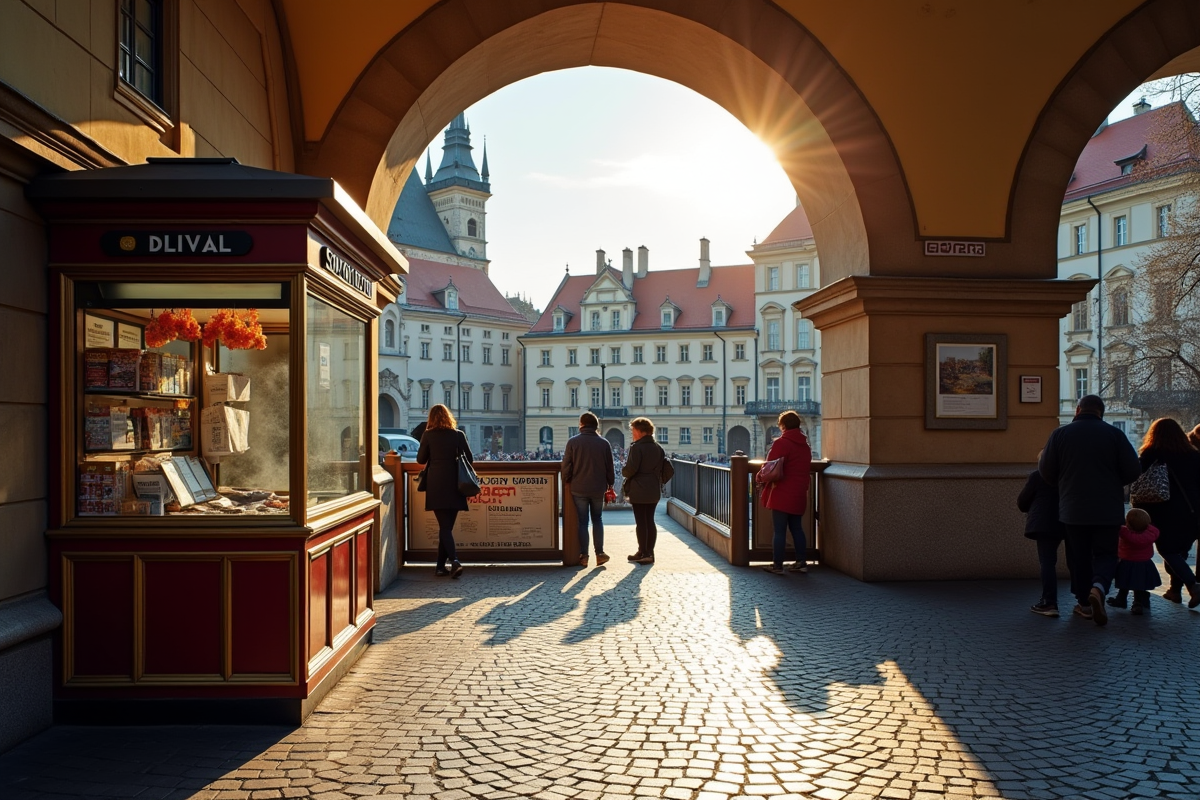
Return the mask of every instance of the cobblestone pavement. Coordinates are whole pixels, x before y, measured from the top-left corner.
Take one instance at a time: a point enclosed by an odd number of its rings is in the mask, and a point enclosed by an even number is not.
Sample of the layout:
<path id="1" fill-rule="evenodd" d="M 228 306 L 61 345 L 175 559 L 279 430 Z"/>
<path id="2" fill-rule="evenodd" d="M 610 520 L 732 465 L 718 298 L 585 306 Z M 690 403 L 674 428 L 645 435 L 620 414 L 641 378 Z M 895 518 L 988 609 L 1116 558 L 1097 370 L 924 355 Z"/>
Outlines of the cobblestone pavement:
<path id="1" fill-rule="evenodd" d="M 642 797 L 713 800 L 738 797 L 869 798 L 1189 798 L 1200 797 L 1200 615 L 1155 597 L 1152 617 L 1114 610 L 1105 629 L 1079 618 L 1045 619 L 1026 610 L 1038 595 L 1036 581 L 863 584 L 827 569 L 780 576 L 726 565 L 661 514 L 657 564 L 647 567 L 625 562 L 634 545 L 630 512 L 608 512 L 609 565 L 584 570 L 542 566 L 469 566 L 461 581 L 433 577 L 431 567 L 411 567 L 376 601 L 380 619 L 373 646 L 302 728 L 233 727 L 55 728 L 0 757 L 0 797 L 9 800 L 93 797 L 182 798 L 571 798 Z"/>

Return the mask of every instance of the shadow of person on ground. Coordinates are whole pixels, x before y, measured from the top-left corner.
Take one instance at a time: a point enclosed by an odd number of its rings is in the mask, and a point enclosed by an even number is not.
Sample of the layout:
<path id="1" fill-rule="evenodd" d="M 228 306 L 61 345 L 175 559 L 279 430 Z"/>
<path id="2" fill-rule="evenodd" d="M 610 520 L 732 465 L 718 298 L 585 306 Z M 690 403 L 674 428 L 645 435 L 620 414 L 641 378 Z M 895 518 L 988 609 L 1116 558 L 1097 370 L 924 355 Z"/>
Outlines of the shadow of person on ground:
<path id="1" fill-rule="evenodd" d="M 641 608 L 641 584 L 650 571 L 642 568 L 635 568 L 610 589 L 591 596 L 584 607 L 583 618 L 578 626 L 565 634 L 562 640 L 564 644 L 578 644 L 619 625 L 633 621 L 637 616 Z"/>
<path id="2" fill-rule="evenodd" d="M 590 570 L 581 575 L 576 571 L 557 569 L 532 587 L 509 601 L 498 604 L 478 619 L 477 626 L 492 633 L 483 644 L 490 646 L 500 645 L 512 641 L 528 630 L 549 624 L 567 615 L 580 606 L 579 595 L 588 584 L 603 572 L 599 570 Z"/>

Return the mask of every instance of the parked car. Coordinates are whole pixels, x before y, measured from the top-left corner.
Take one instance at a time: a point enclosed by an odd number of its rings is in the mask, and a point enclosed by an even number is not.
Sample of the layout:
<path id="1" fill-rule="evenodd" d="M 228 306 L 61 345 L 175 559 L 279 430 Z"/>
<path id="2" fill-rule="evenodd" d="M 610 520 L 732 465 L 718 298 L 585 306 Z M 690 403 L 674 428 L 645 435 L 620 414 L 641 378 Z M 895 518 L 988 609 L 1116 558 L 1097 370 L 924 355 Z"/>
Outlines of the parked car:
<path id="1" fill-rule="evenodd" d="M 403 460 L 415 460 L 419 446 L 419 441 L 411 436 L 400 434 L 379 434 L 379 455 L 381 462 L 384 456 L 391 450 L 395 450 Z"/>

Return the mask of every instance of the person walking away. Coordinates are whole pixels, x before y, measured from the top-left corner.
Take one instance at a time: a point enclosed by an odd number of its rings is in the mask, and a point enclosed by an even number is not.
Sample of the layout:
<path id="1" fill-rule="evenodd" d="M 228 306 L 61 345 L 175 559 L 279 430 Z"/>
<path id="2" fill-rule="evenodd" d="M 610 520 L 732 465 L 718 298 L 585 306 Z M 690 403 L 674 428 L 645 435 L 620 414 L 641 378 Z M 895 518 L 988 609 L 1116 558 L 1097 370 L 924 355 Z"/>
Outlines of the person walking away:
<path id="1" fill-rule="evenodd" d="M 1140 474 L 1138 455 L 1123 432 L 1103 421 L 1104 403 L 1097 395 L 1087 395 L 1079 399 L 1073 421 L 1051 432 L 1039 462 L 1039 472 L 1044 480 L 1058 490 L 1059 518 L 1065 525 L 1072 592 L 1078 601 L 1073 613 L 1103 626 L 1107 623 L 1105 600 L 1115 572 L 1120 527 L 1124 518 L 1124 488 Z"/>
<path id="2" fill-rule="evenodd" d="M 773 543 L 773 562 L 763 569 L 774 574 L 782 574 L 787 533 L 790 529 L 796 553 L 796 561 L 789 567 L 789 571 L 806 573 L 807 544 L 803 524 L 810 484 L 812 453 L 807 437 L 800 428 L 801 418 L 797 412 L 790 410 L 780 413 L 777 421 L 782 433 L 771 445 L 766 460 L 784 459 L 782 479 L 765 486 L 763 505 L 771 510 L 774 534 Z"/>
<path id="3" fill-rule="evenodd" d="M 622 469 L 624 479 L 622 490 L 633 508 L 638 546 L 637 552 L 628 557 L 629 561 L 644 564 L 654 564 L 654 553 L 657 536 L 654 513 L 662 494 L 662 487 L 672 476 L 673 470 L 662 448 L 654 438 L 654 425 L 648 417 L 638 417 L 631 421 L 630 429 L 633 442 L 628 451 L 628 458 Z"/>
<path id="4" fill-rule="evenodd" d="M 1157 462 L 1166 466 L 1169 478 L 1169 496 L 1166 502 L 1133 504 L 1149 513 L 1160 533 L 1156 546 L 1165 563 L 1173 585 L 1187 587 L 1190 597 L 1188 608 L 1200 607 L 1200 590 L 1196 575 L 1188 564 L 1189 551 L 1197 538 L 1197 512 L 1200 508 L 1200 454 L 1174 419 L 1165 417 L 1154 420 L 1147 429 L 1139 454 L 1139 462 L 1143 473 Z M 1183 601 L 1179 591 L 1169 589 L 1163 596 L 1175 602 Z"/>
<path id="5" fill-rule="evenodd" d="M 1041 477 L 1039 471 L 1035 469 L 1030 474 L 1017 499 L 1018 510 L 1026 514 L 1025 536 L 1036 541 L 1042 586 L 1040 600 L 1029 609 L 1034 613 L 1050 617 L 1059 617 L 1058 599 L 1057 556 L 1060 544 L 1065 540 L 1065 527 L 1059 519 L 1058 491 Z M 1038 459 L 1043 455 L 1039 452 Z"/>
<path id="6" fill-rule="evenodd" d="M 1115 580 L 1119 593 L 1118 598 L 1109 598 L 1109 605 L 1125 608 L 1124 598 L 1131 590 L 1134 596 L 1131 615 L 1150 614 L 1150 591 L 1161 584 L 1161 577 L 1153 561 L 1154 543 L 1159 537 L 1160 531 L 1151 524 L 1151 516 L 1142 509 L 1132 508 L 1126 516 L 1126 523 L 1119 531 L 1118 563 Z"/>
<path id="7" fill-rule="evenodd" d="M 455 418 L 445 405 L 435 404 L 430 409 L 416 459 L 418 464 L 425 465 L 426 475 L 425 510 L 433 511 L 438 523 L 438 548 L 435 575 L 457 578 L 461 576 L 463 568 L 457 557 L 453 533 L 457 514 L 468 509 L 467 499 L 458 490 L 458 458 L 461 454 L 470 463 L 474 463 L 465 435 L 458 430 Z"/>
<path id="8" fill-rule="evenodd" d="M 580 427 L 578 434 L 568 440 L 562 460 L 562 480 L 570 486 L 570 493 L 576 510 L 579 547 L 580 552 L 579 565 L 587 568 L 589 561 L 589 542 L 588 523 L 590 517 L 594 538 L 597 565 L 604 565 L 610 558 L 604 551 L 604 531 L 602 513 L 606 491 L 611 489 L 616 481 L 611 444 L 598 434 L 599 419 L 590 412 L 585 412 L 579 417 Z"/>

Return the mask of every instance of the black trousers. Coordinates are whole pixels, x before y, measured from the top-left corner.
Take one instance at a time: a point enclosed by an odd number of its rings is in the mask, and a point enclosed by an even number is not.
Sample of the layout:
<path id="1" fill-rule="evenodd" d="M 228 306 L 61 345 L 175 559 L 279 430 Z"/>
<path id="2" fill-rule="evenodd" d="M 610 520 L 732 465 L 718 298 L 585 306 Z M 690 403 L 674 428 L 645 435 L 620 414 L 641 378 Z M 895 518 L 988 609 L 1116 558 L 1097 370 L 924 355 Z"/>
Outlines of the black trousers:
<path id="1" fill-rule="evenodd" d="M 1118 561 L 1119 525 L 1085 526 L 1066 524 L 1068 546 L 1067 556 L 1071 577 L 1071 591 L 1081 606 L 1087 607 L 1089 594 L 1092 587 L 1097 585 L 1106 596 L 1111 585 Z"/>
<path id="2" fill-rule="evenodd" d="M 452 563 L 457 561 L 456 550 L 453 535 L 453 528 L 459 511 L 455 509 L 435 509 L 434 514 L 439 526 L 439 537 L 437 559 L 437 568 L 444 568 L 448 559 Z"/>
<path id="3" fill-rule="evenodd" d="M 646 556 L 653 556 L 657 537 L 657 530 L 654 520 L 654 516 L 657 504 L 652 503 L 646 504 L 632 503 L 639 554 Z"/>

